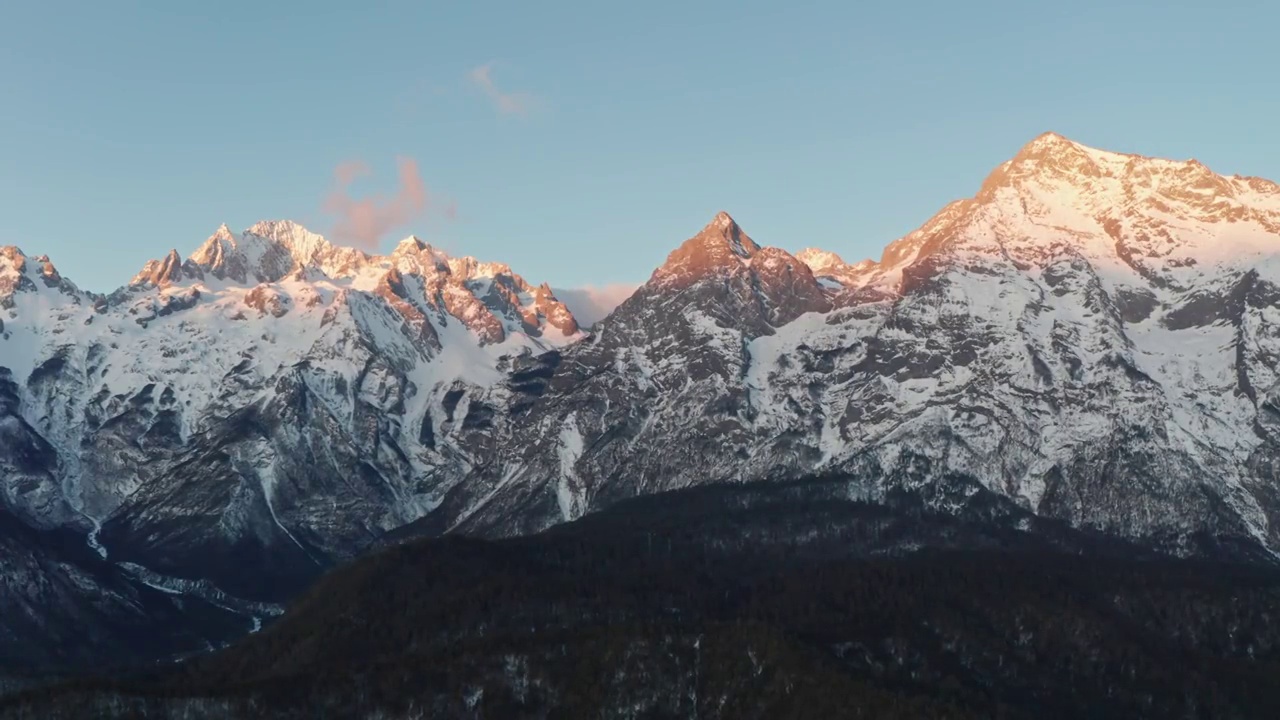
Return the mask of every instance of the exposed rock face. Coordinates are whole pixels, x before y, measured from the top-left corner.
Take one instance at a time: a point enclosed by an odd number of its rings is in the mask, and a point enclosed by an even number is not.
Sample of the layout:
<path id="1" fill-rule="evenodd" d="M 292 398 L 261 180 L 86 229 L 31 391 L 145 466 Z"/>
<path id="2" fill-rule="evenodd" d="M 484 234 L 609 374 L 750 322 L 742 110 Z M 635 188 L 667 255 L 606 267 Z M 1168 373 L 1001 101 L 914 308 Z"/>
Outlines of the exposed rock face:
<path id="1" fill-rule="evenodd" d="M 451 257 L 412 237 L 383 258 L 336 246 L 290 222 L 260 223 L 239 236 L 222 227 L 184 262 L 173 252 L 105 299 L 80 291 L 43 260 L 0 248 L 0 468 L 4 507 L 29 527 L 78 533 L 113 560 L 257 601 L 282 601 L 335 561 L 350 557 L 393 529 L 507 535 L 537 530 L 635 495 L 717 481 L 751 481 L 837 471 L 861 479 L 860 495 L 928 488 L 939 505 L 964 502 L 967 491 L 937 480 L 958 472 L 1042 515 L 1188 552 L 1225 541 L 1280 551 L 1280 187 L 1260 179 L 1217 176 L 1201 165 L 1101 152 L 1049 133 L 992 172 L 975 197 L 950 204 L 916 231 L 889 245 L 878 262 L 846 263 L 833 253 L 760 247 L 725 213 L 673 252 L 649 280 L 586 335 L 548 286 L 529 285 L 506 265 Z"/>
<path id="2" fill-rule="evenodd" d="M 182 270 L 182 261 L 176 250 L 172 250 L 164 259 L 149 261 L 130 283 L 131 286 L 148 285 L 159 287 L 179 282 L 183 279 Z"/>
<path id="3" fill-rule="evenodd" d="M 109 560 L 135 564 L 175 581 L 207 581 L 231 596 L 268 601 L 285 599 L 332 564 L 355 554 L 384 532 L 423 516 L 472 465 L 476 444 L 496 406 L 470 400 L 500 378 L 512 359 L 560 347 L 582 336 L 572 316 L 546 287 L 532 287 L 505 265 L 449 257 L 412 237 L 385 258 L 335 246 L 291 222 L 267 222 L 235 236 L 224 225 L 184 263 L 176 252 L 148 264 L 129 285 L 104 298 L 82 292 L 58 276 L 48 262 L 6 247 L 0 257 L 0 297 L 6 302 L 0 352 L 0 500 L 29 527 L 78 533 Z"/>
<path id="4" fill-rule="evenodd" d="M 906 452 L 923 454 L 938 471 L 964 471 L 1038 513 L 1183 550 L 1193 550 L 1206 536 L 1235 537 L 1280 550 L 1280 509 L 1275 488 L 1277 311 L 1280 235 L 1280 188 L 1263 180 L 1218 177 L 1200 165 L 1100 152 L 1051 134 L 1037 139 L 991 175 L 975 198 L 953 203 L 917 231 L 888 246 L 880 262 L 849 266 L 831 253 L 802 253 L 806 273 L 782 251 L 761 250 L 723 216 L 684 246 L 586 342 L 564 351 L 541 396 L 520 408 L 492 463 L 475 469 L 438 511 L 449 516 L 437 525 L 493 534 L 536 529 L 628 496 L 704 482 L 846 470 L 885 482 Z"/>

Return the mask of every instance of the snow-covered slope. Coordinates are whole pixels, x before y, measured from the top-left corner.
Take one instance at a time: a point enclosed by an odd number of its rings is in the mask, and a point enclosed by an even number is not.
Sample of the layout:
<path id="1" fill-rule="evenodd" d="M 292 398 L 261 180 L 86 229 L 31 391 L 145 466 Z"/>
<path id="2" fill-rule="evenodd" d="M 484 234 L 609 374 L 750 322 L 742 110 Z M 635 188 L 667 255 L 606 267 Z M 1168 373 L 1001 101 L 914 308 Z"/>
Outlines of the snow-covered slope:
<path id="1" fill-rule="evenodd" d="M 449 256 L 412 237 L 388 255 L 380 258 L 335 245 L 291 222 L 266 222 L 235 236 L 224 225 L 184 262 L 176 252 L 146 265 L 130 284 L 106 297 L 90 296 L 59 277 L 46 258 L 28 258 L 15 248 L 0 250 L 0 372 L 5 375 L 0 430 L 32 452 L 0 454 L 5 504 L 35 527 L 75 527 L 112 560 L 131 561 L 161 573 L 213 582 L 260 600 L 283 597 L 327 566 L 358 551 L 380 533 L 423 516 L 476 460 L 476 441 L 459 439 L 484 430 L 467 398 L 501 380 L 512 360 L 572 343 L 582 336 L 572 315 L 546 286 L 532 287 L 505 265 Z"/>
<path id="2" fill-rule="evenodd" d="M 336 246 L 290 222 L 261 223 L 238 235 L 222 227 L 185 260 L 176 252 L 147 264 L 129 285 L 105 297 L 81 292 L 43 259 L 0 248 L 0 507 L 33 530 L 72 532 L 130 576 L 228 602 L 284 600 L 328 566 L 360 551 L 390 532 L 513 534 L 541 529 L 631 496 L 704 483 L 850 473 L 858 496 L 919 489 L 945 507 L 984 487 L 1043 515 L 1189 552 L 1233 544 L 1280 550 L 1280 187 L 1261 179 L 1217 176 L 1201 165 L 1102 152 L 1048 133 L 996 169 L 973 198 L 955 202 L 872 261 L 849 264 L 831 252 L 761 247 L 724 213 L 673 252 L 648 280 L 587 334 L 547 285 L 533 287 L 504 265 L 445 255 L 412 237 L 383 258 Z"/>
<path id="3" fill-rule="evenodd" d="M 873 494 L 894 486 L 906 465 L 962 473 L 1042 514 L 1183 550 L 1223 541 L 1254 543 L 1280 550 L 1280 498 L 1276 475 L 1280 288 L 1280 187 L 1260 179 L 1216 176 L 1202 165 L 1101 152 L 1047 133 L 995 170 L 974 198 L 953 203 L 915 232 L 889 245 L 880 261 L 849 265 L 833 254 L 808 249 L 795 258 L 778 249 L 757 247 L 723 214 L 679 251 L 585 343 L 567 350 L 544 382 L 547 391 L 520 411 L 521 424 L 505 436 L 495 463 L 475 469 L 438 511 L 450 516 L 438 525 L 494 534 L 535 529 L 634 494 L 719 480 L 740 481 L 835 470 L 859 471 Z"/>

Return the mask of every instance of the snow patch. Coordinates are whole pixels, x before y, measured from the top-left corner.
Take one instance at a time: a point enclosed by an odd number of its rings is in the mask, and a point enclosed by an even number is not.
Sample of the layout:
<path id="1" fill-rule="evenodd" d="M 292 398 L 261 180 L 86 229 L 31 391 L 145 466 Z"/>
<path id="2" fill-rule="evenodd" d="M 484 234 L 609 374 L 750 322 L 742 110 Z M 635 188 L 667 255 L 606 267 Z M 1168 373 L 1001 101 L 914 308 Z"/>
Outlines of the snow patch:
<path id="1" fill-rule="evenodd" d="M 578 427 L 575 413 L 570 415 L 566 419 L 559 438 L 559 447 L 560 471 L 557 483 L 557 498 L 562 517 L 566 521 L 575 519 L 583 514 L 581 487 L 574 487 L 580 483 L 574 466 L 582 455 L 584 446 L 582 433 Z"/>

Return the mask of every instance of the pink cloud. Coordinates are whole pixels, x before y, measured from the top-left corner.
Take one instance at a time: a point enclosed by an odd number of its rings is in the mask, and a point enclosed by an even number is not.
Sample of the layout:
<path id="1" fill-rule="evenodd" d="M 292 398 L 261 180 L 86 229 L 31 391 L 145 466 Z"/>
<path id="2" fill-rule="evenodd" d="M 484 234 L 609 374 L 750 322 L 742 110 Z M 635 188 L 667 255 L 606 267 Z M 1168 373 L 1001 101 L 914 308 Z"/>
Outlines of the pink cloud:
<path id="1" fill-rule="evenodd" d="M 430 197 L 415 160 L 401 157 L 398 161 L 399 188 L 392 197 L 377 194 L 361 198 L 353 198 L 348 191 L 356 179 L 370 175 L 370 168 L 360 160 L 341 163 L 334 170 L 334 187 L 325 200 L 324 211 L 337 217 L 333 233 L 336 239 L 348 242 L 368 252 L 377 252 L 381 241 L 389 232 L 405 225 L 427 213 Z"/>
<path id="2" fill-rule="evenodd" d="M 532 97 L 525 93 L 509 93 L 501 91 L 496 85 L 492 77 L 494 63 L 490 62 L 472 69 L 468 74 L 468 79 L 488 96 L 500 113 L 522 115 L 528 112 L 532 103 Z"/>

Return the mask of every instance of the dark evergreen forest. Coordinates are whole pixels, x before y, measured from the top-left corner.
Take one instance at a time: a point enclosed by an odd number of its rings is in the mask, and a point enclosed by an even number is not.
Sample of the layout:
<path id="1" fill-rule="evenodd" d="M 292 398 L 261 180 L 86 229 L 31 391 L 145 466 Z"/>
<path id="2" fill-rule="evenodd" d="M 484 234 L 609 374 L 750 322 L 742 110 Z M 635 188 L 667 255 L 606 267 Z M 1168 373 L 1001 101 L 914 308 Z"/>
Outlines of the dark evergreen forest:
<path id="1" fill-rule="evenodd" d="M 272 626 L 220 652 L 179 663 L 21 690 L 0 700 L 0 718 L 150 717 L 415 718 L 1280 718 L 1280 571 L 1266 562 L 1219 558 L 1177 559 L 1039 519 L 993 501 L 940 516 L 905 494 L 876 505 L 847 499 L 847 484 L 835 479 L 792 484 L 705 488 L 638 499 L 532 537 L 493 541 L 461 537 L 414 540 L 377 552 L 327 575 Z"/>

